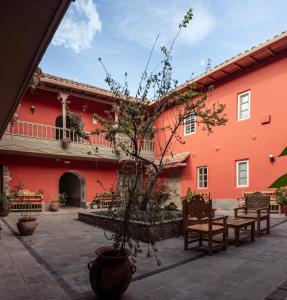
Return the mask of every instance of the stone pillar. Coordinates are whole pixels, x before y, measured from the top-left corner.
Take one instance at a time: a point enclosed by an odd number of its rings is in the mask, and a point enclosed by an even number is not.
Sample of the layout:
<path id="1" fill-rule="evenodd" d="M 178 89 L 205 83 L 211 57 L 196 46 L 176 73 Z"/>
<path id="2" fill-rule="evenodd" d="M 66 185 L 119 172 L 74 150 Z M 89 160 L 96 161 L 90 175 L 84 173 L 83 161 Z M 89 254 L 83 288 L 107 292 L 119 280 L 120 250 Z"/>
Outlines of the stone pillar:
<path id="1" fill-rule="evenodd" d="M 66 136 L 66 125 L 67 109 L 67 99 L 69 95 L 70 94 L 63 93 L 59 93 L 57 97 L 57 99 L 61 101 L 62 105 L 62 119 L 63 125 L 62 123 L 63 131 L 63 138 L 67 137 Z"/>
<path id="2" fill-rule="evenodd" d="M 2 185 L 3 183 L 2 189 L 4 190 L 0 191 L 4 193 L 4 194 L 8 194 L 9 192 L 9 185 L 10 177 L 9 170 L 7 166 L 2 166 L 1 169 Z"/>

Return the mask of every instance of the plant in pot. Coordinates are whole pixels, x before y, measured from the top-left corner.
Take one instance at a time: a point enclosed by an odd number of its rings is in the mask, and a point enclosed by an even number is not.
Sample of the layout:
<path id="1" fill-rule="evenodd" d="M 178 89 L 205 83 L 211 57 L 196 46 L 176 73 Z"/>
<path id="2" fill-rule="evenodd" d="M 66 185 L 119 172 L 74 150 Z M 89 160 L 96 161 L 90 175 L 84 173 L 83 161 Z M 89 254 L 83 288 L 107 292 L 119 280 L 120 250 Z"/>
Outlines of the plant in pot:
<path id="1" fill-rule="evenodd" d="M 10 204 L 11 198 L 3 193 L 4 194 L 0 194 L 0 217 L 4 217 L 8 215 L 10 211 Z"/>
<path id="2" fill-rule="evenodd" d="M 54 212 L 58 211 L 60 207 L 62 207 L 66 205 L 67 201 L 67 194 L 65 193 L 58 193 L 54 199 L 52 201 L 50 206 L 50 210 Z"/>
<path id="3" fill-rule="evenodd" d="M 64 149 L 67 149 L 72 141 L 69 137 L 64 137 L 62 140 L 62 145 Z"/>
<path id="4" fill-rule="evenodd" d="M 278 188 L 279 189 L 276 189 L 275 193 L 276 201 L 280 206 L 281 204 L 282 210 L 285 214 L 287 217 L 287 188 Z"/>
<path id="5" fill-rule="evenodd" d="M 91 203 L 91 208 L 94 209 L 99 209 L 100 207 L 100 203 L 101 203 L 100 199 L 96 197 Z"/>
<path id="6" fill-rule="evenodd" d="M 36 217 L 33 217 L 32 214 L 32 207 L 31 203 L 28 203 L 26 209 L 21 211 L 21 216 L 18 220 L 17 224 L 16 224 L 20 235 L 23 236 L 29 236 L 33 234 L 38 224 L 36 222 Z"/>
<path id="7" fill-rule="evenodd" d="M 180 134 L 187 116 L 196 116 L 196 123 L 211 133 L 213 127 L 225 124 L 227 120 L 224 114 L 225 105 L 216 103 L 208 104 L 207 101 L 210 89 L 199 89 L 191 85 L 186 87 L 184 91 L 177 91 L 177 81 L 172 79 L 171 52 L 175 41 L 182 29 L 186 27 L 192 18 L 192 10 L 189 9 L 180 25 L 178 33 L 170 48 L 162 47 L 163 61 L 159 64 L 163 68 L 158 72 L 148 72 L 150 61 L 155 45 L 152 50 L 145 69 L 142 75 L 136 95 L 132 97 L 129 90 L 127 80 L 122 84 L 115 81 L 107 71 L 101 59 L 98 59 L 106 72 L 106 81 L 110 88 L 114 101 L 113 111 L 104 118 L 97 114 L 93 116 L 101 126 L 91 134 L 100 135 L 105 134 L 119 162 L 119 186 L 123 213 L 120 221 L 120 225 L 115 228 L 110 238 L 114 243 L 109 247 L 102 247 L 96 250 L 97 257 L 88 264 L 90 272 L 90 281 L 93 291 L 102 299 L 118 299 L 128 287 L 135 269 L 135 260 L 141 251 L 137 230 L 132 229 L 132 218 L 135 214 L 143 216 L 153 224 L 158 220 L 169 194 L 160 182 L 165 170 L 174 156 L 173 150 L 176 143 L 184 144 Z M 153 146 L 153 140 L 157 141 L 155 152 L 156 159 L 148 158 L 145 154 L 147 145 Z M 166 112 L 171 123 L 155 127 L 155 123 Z M 150 240 L 150 245 L 153 250 L 157 259 L 156 236 Z M 95 151 L 98 156 L 102 155 L 98 147 Z M 149 97 L 155 100 L 150 103 Z M 110 209 L 111 217 L 114 209 Z"/>

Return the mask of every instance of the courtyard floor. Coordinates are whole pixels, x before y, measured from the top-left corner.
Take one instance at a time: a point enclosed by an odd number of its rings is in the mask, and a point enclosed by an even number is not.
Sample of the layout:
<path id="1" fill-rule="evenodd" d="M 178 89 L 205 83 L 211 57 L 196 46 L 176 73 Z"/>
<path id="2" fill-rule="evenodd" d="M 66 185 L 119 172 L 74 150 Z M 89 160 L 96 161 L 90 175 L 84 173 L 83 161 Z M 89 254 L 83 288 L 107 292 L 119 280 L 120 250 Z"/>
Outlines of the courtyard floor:
<path id="1" fill-rule="evenodd" d="M 287 298 L 287 221 L 284 215 L 272 217 L 271 234 L 260 237 L 255 242 L 243 241 L 240 247 L 229 246 L 225 252 L 220 252 L 211 257 L 206 256 L 204 251 L 196 250 L 183 251 L 183 238 L 175 238 L 163 241 L 158 243 L 158 254 L 162 264 L 158 266 L 154 257 L 147 257 L 145 244 L 143 247 L 143 252 L 138 259 L 137 271 L 129 288 L 122 300 L 157 299 L 155 300 L 184 299 L 230 299 L 253 300 L 266 298 L 276 300 Z M 32 237 L 21 237 L 17 235 L 16 231 L 17 214 L 11 213 L 8 217 L 0 219 L 2 230 L 0 245 L 0 300 L 51 299 L 96 299 L 90 288 L 88 274 L 87 264 L 94 256 L 95 249 L 101 246 L 111 244 L 106 238 L 102 229 L 77 221 L 77 209 L 69 209 L 54 213 L 45 213 L 37 215 L 39 225 Z"/>

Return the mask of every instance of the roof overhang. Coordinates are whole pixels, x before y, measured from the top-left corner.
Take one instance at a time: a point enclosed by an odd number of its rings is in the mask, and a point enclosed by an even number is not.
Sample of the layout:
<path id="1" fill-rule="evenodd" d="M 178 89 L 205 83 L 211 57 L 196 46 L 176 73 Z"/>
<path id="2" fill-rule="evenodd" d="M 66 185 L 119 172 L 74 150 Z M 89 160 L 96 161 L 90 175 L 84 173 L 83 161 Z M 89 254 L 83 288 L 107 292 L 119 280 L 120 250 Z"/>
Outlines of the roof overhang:
<path id="1" fill-rule="evenodd" d="M 225 78 L 252 65 L 257 64 L 268 58 L 275 56 L 281 52 L 287 49 L 287 32 L 284 32 L 276 36 L 257 46 L 245 51 L 246 52 L 241 53 L 199 76 L 189 81 L 178 87 L 177 91 L 184 91 L 187 87 L 192 86 L 195 88 L 203 88 L 201 87 L 212 85 Z"/>
<path id="2" fill-rule="evenodd" d="M 24 1 L 14 0 L 8 1 L 0 1 L 0 34 L 1 38 L 0 59 L 1 70 L 0 75 L 1 88 L 0 93 L 0 138 L 13 115 L 24 93 L 35 70 L 51 40 L 60 22 L 72 0 L 28 0 Z"/>
<path id="3" fill-rule="evenodd" d="M 187 165 L 185 162 L 188 158 L 190 154 L 190 152 L 182 152 L 184 153 L 172 154 L 168 155 L 163 157 L 162 161 L 163 167 L 163 169 L 173 169 L 182 168 L 186 166 Z M 155 164 L 159 164 L 160 163 L 159 160 L 155 160 Z"/>
<path id="4" fill-rule="evenodd" d="M 86 84 L 71 80 L 43 73 L 41 73 L 39 81 L 38 88 L 46 90 L 53 92 L 64 93 L 78 97 L 90 100 L 107 104 L 113 103 L 115 96 L 111 91 L 101 88 Z"/>

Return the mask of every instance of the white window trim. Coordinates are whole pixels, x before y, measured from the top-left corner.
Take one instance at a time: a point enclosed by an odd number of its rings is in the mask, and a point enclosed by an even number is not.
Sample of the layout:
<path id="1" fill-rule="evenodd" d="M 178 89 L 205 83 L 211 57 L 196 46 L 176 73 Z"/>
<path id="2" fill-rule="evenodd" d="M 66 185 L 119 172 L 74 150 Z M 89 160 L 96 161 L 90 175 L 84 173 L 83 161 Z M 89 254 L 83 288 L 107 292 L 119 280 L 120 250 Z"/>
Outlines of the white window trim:
<path id="1" fill-rule="evenodd" d="M 237 107 L 238 111 L 238 116 L 237 116 L 238 121 L 242 121 L 245 120 L 250 119 L 250 115 L 251 103 L 251 92 L 249 91 L 248 91 L 238 94 L 238 98 L 237 99 L 238 103 Z M 249 101 L 248 102 L 248 116 L 244 118 L 240 118 L 240 96 L 247 94 L 248 94 Z"/>
<path id="2" fill-rule="evenodd" d="M 200 190 L 204 189 L 208 189 L 209 183 L 209 173 L 208 166 L 199 166 L 201 167 L 197 167 L 197 189 L 202 189 Z M 199 187 L 199 170 L 202 168 L 206 168 L 207 170 L 207 186 L 205 187 Z"/>
<path id="3" fill-rule="evenodd" d="M 184 136 L 188 136 L 196 133 L 197 128 L 196 117 L 194 114 L 194 131 L 189 133 L 186 133 L 186 128 L 185 123 L 186 125 L 186 118 L 188 117 L 187 115 L 184 119 L 184 129 L 183 127 L 184 132 Z"/>
<path id="4" fill-rule="evenodd" d="M 240 161 L 236 161 L 236 187 L 240 187 L 238 188 L 244 187 L 248 187 L 249 185 L 249 160 L 238 160 Z M 239 173 L 239 164 L 245 162 L 246 162 L 247 170 L 247 184 L 245 185 L 240 185 L 239 182 L 239 175 L 238 177 Z"/>

